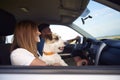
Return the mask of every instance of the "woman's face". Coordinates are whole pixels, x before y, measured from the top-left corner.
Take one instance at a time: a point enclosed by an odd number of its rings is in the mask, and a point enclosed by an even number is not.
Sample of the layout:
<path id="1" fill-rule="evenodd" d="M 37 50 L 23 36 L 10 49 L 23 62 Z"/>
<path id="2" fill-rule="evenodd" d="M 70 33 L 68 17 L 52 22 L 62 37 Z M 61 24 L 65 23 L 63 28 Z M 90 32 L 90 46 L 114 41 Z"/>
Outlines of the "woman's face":
<path id="1" fill-rule="evenodd" d="M 40 42 L 40 37 L 39 37 L 41 34 L 41 32 L 39 32 L 38 28 L 36 32 L 36 37 L 35 38 L 36 42 Z"/>

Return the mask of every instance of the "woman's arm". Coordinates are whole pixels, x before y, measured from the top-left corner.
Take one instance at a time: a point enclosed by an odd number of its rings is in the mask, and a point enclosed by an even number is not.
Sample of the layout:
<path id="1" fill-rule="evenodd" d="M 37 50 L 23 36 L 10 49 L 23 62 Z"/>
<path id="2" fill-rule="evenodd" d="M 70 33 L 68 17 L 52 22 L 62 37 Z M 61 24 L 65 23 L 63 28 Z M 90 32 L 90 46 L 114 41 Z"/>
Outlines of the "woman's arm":
<path id="1" fill-rule="evenodd" d="M 46 63 L 38 58 L 36 58 L 31 62 L 30 66 L 48 66 Z"/>
<path id="2" fill-rule="evenodd" d="M 30 65 L 31 66 L 63 66 L 61 65 L 59 64 L 61 63 L 56 63 L 52 65 L 48 65 L 43 61 L 38 58 L 35 58 Z"/>

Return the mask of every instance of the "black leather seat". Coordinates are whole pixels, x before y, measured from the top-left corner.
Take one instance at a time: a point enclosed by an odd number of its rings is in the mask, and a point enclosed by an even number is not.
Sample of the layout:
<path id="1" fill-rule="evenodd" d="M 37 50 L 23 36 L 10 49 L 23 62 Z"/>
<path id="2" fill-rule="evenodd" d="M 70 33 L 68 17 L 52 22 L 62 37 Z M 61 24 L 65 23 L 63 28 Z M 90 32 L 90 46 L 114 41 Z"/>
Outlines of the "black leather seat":
<path id="1" fill-rule="evenodd" d="M 7 44 L 5 43 L 5 39 L 2 38 L 3 36 L 5 38 L 6 36 L 11 35 L 13 34 L 15 25 L 16 25 L 16 18 L 14 17 L 15 16 L 10 13 L 4 10 L 0 9 L 0 35 L 1 39 L 0 40 L 4 40 L 2 41 L 0 41 L 0 65 L 10 65 L 11 64 L 10 59 L 10 48 L 11 44 Z"/>
<path id="2" fill-rule="evenodd" d="M 10 56 L 10 48 L 11 44 L 0 44 L 0 65 L 11 65 Z"/>

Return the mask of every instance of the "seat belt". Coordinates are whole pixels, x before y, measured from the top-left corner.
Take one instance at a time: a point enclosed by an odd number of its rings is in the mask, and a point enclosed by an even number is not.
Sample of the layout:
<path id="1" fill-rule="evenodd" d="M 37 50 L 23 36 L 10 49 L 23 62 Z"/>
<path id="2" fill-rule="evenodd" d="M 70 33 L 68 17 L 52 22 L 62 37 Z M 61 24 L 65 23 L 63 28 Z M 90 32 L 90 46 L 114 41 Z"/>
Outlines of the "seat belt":
<path id="1" fill-rule="evenodd" d="M 37 47 L 38 51 L 41 56 L 43 55 L 43 51 L 44 43 L 44 39 L 42 38 L 40 38 L 40 42 L 37 43 Z"/>

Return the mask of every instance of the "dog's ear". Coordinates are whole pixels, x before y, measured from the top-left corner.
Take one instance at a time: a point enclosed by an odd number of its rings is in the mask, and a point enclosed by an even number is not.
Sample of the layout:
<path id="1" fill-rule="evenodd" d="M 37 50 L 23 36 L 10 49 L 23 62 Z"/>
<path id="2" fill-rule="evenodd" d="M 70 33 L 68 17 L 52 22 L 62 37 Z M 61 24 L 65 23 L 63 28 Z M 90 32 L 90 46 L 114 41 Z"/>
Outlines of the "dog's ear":
<path id="1" fill-rule="evenodd" d="M 57 41 L 59 40 L 59 36 L 56 34 L 52 34 L 52 38 Z"/>

